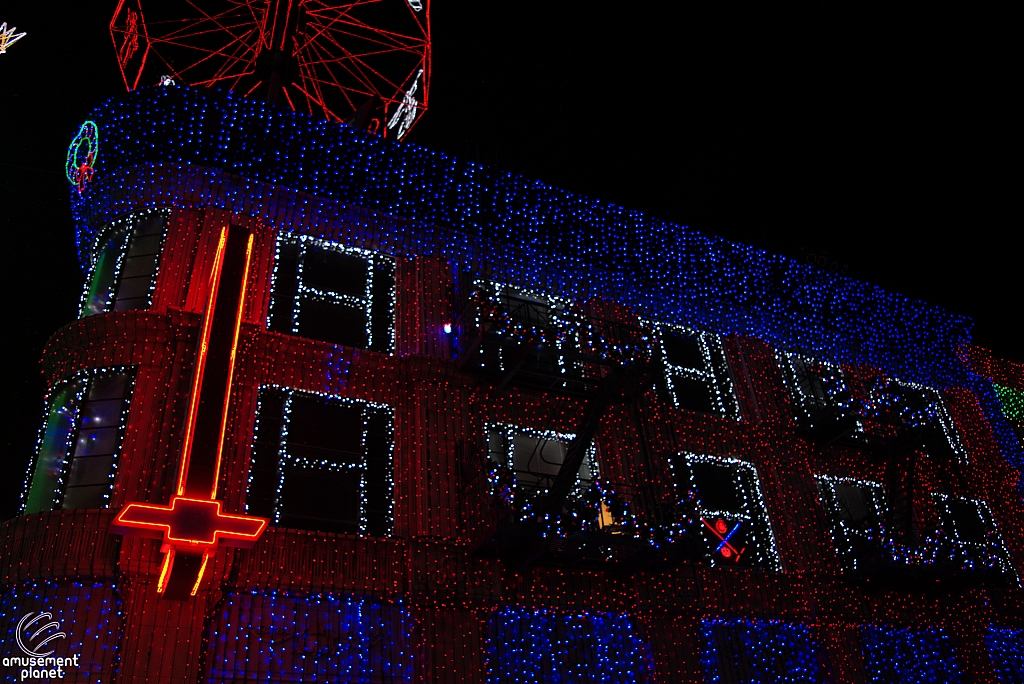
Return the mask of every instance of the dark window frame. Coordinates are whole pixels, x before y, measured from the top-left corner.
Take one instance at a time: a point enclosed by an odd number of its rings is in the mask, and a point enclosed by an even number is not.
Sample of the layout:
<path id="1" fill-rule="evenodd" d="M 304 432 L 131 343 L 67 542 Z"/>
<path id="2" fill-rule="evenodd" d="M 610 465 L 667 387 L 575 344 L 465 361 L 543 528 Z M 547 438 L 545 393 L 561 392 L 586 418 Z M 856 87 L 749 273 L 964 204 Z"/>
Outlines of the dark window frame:
<path id="1" fill-rule="evenodd" d="M 492 495 L 501 499 L 524 521 L 530 518 L 526 506 L 534 498 L 547 492 L 547 487 L 541 486 L 544 480 L 548 480 L 547 486 L 551 485 L 559 469 L 547 473 L 517 468 L 515 457 L 515 438 L 522 436 L 538 441 L 539 448 L 534 446 L 534 454 L 539 458 L 543 458 L 543 451 L 547 442 L 555 442 L 562 445 L 562 456 L 564 460 L 565 450 L 576 435 L 548 430 L 541 430 L 505 423 L 487 423 L 484 431 L 487 441 L 487 460 L 492 469 L 490 479 Z M 599 485 L 601 479 L 598 448 L 595 442 L 590 445 L 580 469 L 577 474 L 575 486 L 569 496 L 569 502 L 585 505 L 584 498 L 591 488 Z M 495 450 L 495 441 L 492 435 L 499 435 L 505 446 L 504 453 Z M 537 480 L 522 488 L 521 495 L 519 484 L 523 481 L 522 474 Z M 513 491 L 506 493 L 501 490 L 510 484 Z M 511 477 L 511 483 L 503 482 L 503 477 Z M 580 476 L 586 466 L 588 477 Z M 601 514 L 598 507 L 595 514 Z"/>
<path id="2" fill-rule="evenodd" d="M 935 388 L 882 375 L 869 387 L 858 385 L 867 396 L 866 400 L 854 397 L 850 382 L 840 364 L 816 359 L 794 352 L 778 351 L 777 358 L 783 378 L 799 422 L 812 425 L 818 417 L 851 421 L 852 427 L 847 443 L 852 445 L 870 443 L 876 436 L 875 431 L 879 429 L 898 430 L 924 424 L 923 415 L 934 421 L 957 461 L 966 464 L 969 459 L 962 437 L 941 393 Z M 916 409 L 908 405 L 899 411 L 903 413 L 896 426 L 891 417 L 893 396 L 913 396 L 920 406 Z M 835 385 L 830 391 L 820 371 L 815 371 L 812 378 L 811 372 L 815 367 L 829 372 L 833 377 L 828 381 Z"/>
<path id="3" fill-rule="evenodd" d="M 873 547 L 880 554 L 884 552 L 884 539 L 883 535 L 886 512 L 886 493 L 883 485 L 875 481 L 855 478 L 833 476 L 822 474 L 814 477 L 818 490 L 819 500 L 826 511 L 830 527 L 830 534 L 841 563 L 849 570 L 858 570 L 858 560 L 854 547 L 867 546 Z M 836 488 L 837 485 L 857 488 L 869 494 L 865 501 L 869 498 L 875 522 L 871 530 L 857 529 L 844 519 L 841 498 Z"/>
<path id="4" fill-rule="evenodd" d="M 954 549 L 965 551 L 964 555 L 983 554 L 990 556 L 1000 567 L 1002 573 L 1015 576 L 1020 587 L 1020 578 L 1014 568 L 997 523 L 986 501 L 978 498 L 954 496 L 939 492 L 932 492 L 932 499 L 938 514 L 938 524 L 945 532 L 947 528 L 952 528 L 952 535 L 946 533 L 940 540 L 951 544 Z M 983 528 L 982 532 L 987 538 L 983 541 L 974 541 L 960 537 L 960 522 L 950 505 L 951 503 L 971 506 Z"/>
<path id="5" fill-rule="evenodd" d="M 685 326 L 644 321 L 654 331 L 658 356 L 663 366 L 666 396 L 675 408 L 713 415 L 730 420 L 741 420 L 740 408 L 736 393 L 736 384 L 732 376 L 723 344 L 719 335 Z M 669 334 L 694 339 L 702 362 L 701 366 L 681 366 L 672 362 L 666 343 Z M 702 383 L 708 390 L 711 406 L 709 411 L 684 406 L 679 396 L 682 390 L 682 380 Z M 678 391 L 672 380 L 680 385 Z"/>
<path id="6" fill-rule="evenodd" d="M 963 464 L 969 462 L 969 456 L 958 428 L 950 413 L 945 400 L 940 391 L 927 385 L 902 381 L 896 378 L 884 377 L 876 386 L 872 387 L 869 393 L 869 403 L 890 388 L 895 387 L 897 392 L 902 392 L 906 394 L 916 393 L 927 405 L 917 410 L 915 414 L 910 414 L 910 420 L 904 419 L 903 424 L 909 427 L 915 425 L 924 423 L 914 415 L 922 413 L 929 414 L 930 419 L 936 421 L 952 452 L 958 461 Z M 866 405 L 865 411 L 870 408 Z"/>
<path id="7" fill-rule="evenodd" d="M 579 376 L 582 369 L 579 363 L 566 358 L 566 353 L 579 352 L 579 316 L 571 310 L 572 302 L 566 298 L 498 281 L 477 278 L 472 281 L 472 298 L 476 298 L 480 305 L 486 300 L 504 313 L 509 324 L 496 333 L 501 336 L 519 334 L 527 341 L 539 342 L 543 340 L 553 349 L 557 367 L 550 370 L 573 377 Z M 517 346 L 513 345 L 507 349 L 504 345 L 497 348 L 497 363 L 499 372 L 506 372 L 515 358 L 507 358 Z M 473 324 L 478 327 L 484 326 L 482 312 L 478 306 L 474 314 Z"/>
<path id="8" fill-rule="evenodd" d="M 70 490 L 103 489 L 99 501 L 87 498 L 88 503 L 99 503 L 101 508 L 108 507 L 120 460 L 135 384 L 135 370 L 129 366 L 93 370 L 79 374 L 63 382 L 50 393 L 35 455 L 28 468 L 22 513 L 34 513 L 50 510 L 78 508 L 94 508 L 98 506 L 68 505 L 76 502 L 75 498 L 69 498 Z M 50 475 L 40 470 L 42 453 L 46 446 L 46 435 L 55 406 L 53 402 L 66 389 L 73 390 L 70 401 L 72 415 L 70 428 L 65 439 L 59 465 L 50 471 Z M 120 401 L 115 423 L 90 426 L 83 424 L 90 414 L 89 409 L 111 404 Z M 96 384 L 119 375 L 124 386 L 119 396 L 92 397 Z M 84 474 L 95 474 L 98 459 L 110 460 L 106 468 L 99 469 L 107 474 L 106 483 L 76 482 Z M 50 482 L 40 479 L 38 483 L 41 492 L 51 492 L 48 503 L 32 502 L 31 497 L 38 478 L 53 478 Z M 83 440 L 102 444 L 104 439 L 112 443 L 112 448 L 104 449 L 99 454 L 81 453 L 89 448 L 89 443 L 83 444 Z"/>
<path id="9" fill-rule="evenodd" d="M 365 320 L 364 339 L 357 344 L 344 345 L 385 353 L 393 353 L 395 348 L 395 258 L 387 254 L 303 235 L 286 234 L 278 237 L 271 283 L 271 300 L 266 323 L 268 330 L 301 336 L 334 344 L 344 344 L 321 336 L 304 334 L 302 330 L 302 304 L 333 307 L 359 313 Z M 303 280 L 307 256 L 316 250 L 359 260 L 366 265 L 365 285 L 361 297 L 350 293 L 318 288 Z"/>
<path id="10" fill-rule="evenodd" d="M 272 524 L 280 525 L 282 518 L 313 518 L 285 510 L 284 495 L 288 469 L 293 468 L 334 472 L 358 471 L 360 475 L 359 494 L 359 529 L 345 530 L 342 518 L 323 518 L 327 522 L 318 528 L 314 523 L 296 528 L 339 533 L 353 533 L 366 536 L 388 537 L 392 534 L 394 523 L 394 408 L 381 403 L 267 385 L 261 389 L 246 499 L 246 512 L 271 518 Z M 326 459 L 318 463 L 289 451 L 288 429 L 296 401 L 318 401 L 326 405 L 360 407 L 363 431 L 360 436 L 360 463 L 343 467 Z M 371 454 L 367 439 L 381 437 L 370 427 L 371 423 L 384 425 L 386 444 L 383 463 L 371 463 L 371 459 L 379 460 L 380 454 Z M 376 520 L 379 512 L 368 499 L 368 490 L 371 486 L 380 487 L 385 507 L 382 520 Z M 383 482 L 373 484 L 368 479 L 368 471 L 383 466 Z M 375 512 L 374 520 L 370 520 L 370 512 Z M 268 408 L 274 412 L 273 416 L 267 413 Z"/>
<path id="11" fill-rule="evenodd" d="M 690 452 L 680 452 L 669 461 L 678 499 L 689 503 L 691 494 L 695 495 L 700 529 L 709 550 L 705 557 L 713 567 L 752 569 L 764 569 L 781 572 L 782 568 L 774 533 L 768 513 L 756 466 L 748 461 L 730 456 L 715 456 Z M 734 486 L 739 481 L 739 485 L 749 487 L 753 491 L 742 493 L 740 510 L 719 510 L 705 506 L 701 499 L 701 493 L 695 477 L 694 465 L 705 464 L 732 469 Z M 721 519 L 730 525 L 735 521 L 743 521 L 748 523 L 750 538 L 758 549 L 757 559 L 745 565 L 730 564 L 718 560 L 712 547 L 720 545 L 721 541 L 708 530 L 709 523 L 705 522 L 708 517 Z"/>
<path id="12" fill-rule="evenodd" d="M 823 361 L 795 352 L 780 351 L 777 355 L 786 387 L 796 409 L 800 411 L 805 419 L 821 413 L 829 413 L 839 416 L 849 415 L 855 411 L 852 392 L 844 371 L 840 365 L 829 361 Z M 834 389 L 828 388 L 822 375 L 815 370 L 815 366 L 828 370 L 834 375 L 838 388 Z M 862 429 L 858 425 L 857 432 Z"/>
<path id="13" fill-rule="evenodd" d="M 159 271 L 160 258 L 169 228 L 171 209 L 160 208 L 136 212 L 108 224 L 97 237 L 92 252 L 93 260 L 90 265 L 79 307 L 79 318 L 114 311 L 146 309 L 150 307 Z M 105 301 L 93 301 L 95 281 L 102 275 L 97 270 L 106 266 L 110 268 L 109 279 Z M 145 285 L 144 294 L 127 297 L 122 291 L 130 281 Z M 146 227 L 145 221 L 155 216 L 162 219 L 155 231 L 150 227 L 144 234 L 137 231 Z M 146 250 L 140 253 L 132 253 L 137 248 L 142 249 L 156 236 L 156 251 Z M 126 269 L 136 264 L 141 265 L 143 269 L 140 275 L 125 275 Z M 107 264 L 105 259 L 114 254 L 114 264 Z"/>

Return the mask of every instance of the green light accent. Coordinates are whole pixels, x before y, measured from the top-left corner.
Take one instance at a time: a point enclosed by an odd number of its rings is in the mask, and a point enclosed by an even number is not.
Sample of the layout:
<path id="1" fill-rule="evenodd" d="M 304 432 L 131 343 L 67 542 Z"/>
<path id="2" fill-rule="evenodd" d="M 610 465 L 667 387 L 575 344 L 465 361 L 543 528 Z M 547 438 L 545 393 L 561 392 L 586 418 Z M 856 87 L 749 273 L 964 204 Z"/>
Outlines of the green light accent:
<path id="1" fill-rule="evenodd" d="M 1006 387 L 993 383 L 993 386 L 999 398 L 1004 415 L 1009 419 L 1015 421 L 1024 421 L 1024 391 Z"/>
<path id="2" fill-rule="evenodd" d="M 84 303 L 82 315 L 87 316 L 105 312 L 111 300 L 115 277 L 119 250 L 122 246 L 123 237 L 114 235 L 103 248 L 93 270 L 88 292 Z"/>
<path id="3" fill-rule="evenodd" d="M 87 120 L 83 123 L 68 149 L 65 171 L 70 184 L 77 186 L 80 192 L 85 182 L 89 180 L 98 158 L 99 129 L 95 122 Z"/>
<path id="4" fill-rule="evenodd" d="M 70 382 L 56 392 L 52 399 L 29 490 L 24 513 L 28 514 L 52 510 L 55 503 L 55 494 L 59 476 L 64 467 L 65 461 L 70 447 L 76 421 L 78 399 L 82 388 L 82 383 Z"/>

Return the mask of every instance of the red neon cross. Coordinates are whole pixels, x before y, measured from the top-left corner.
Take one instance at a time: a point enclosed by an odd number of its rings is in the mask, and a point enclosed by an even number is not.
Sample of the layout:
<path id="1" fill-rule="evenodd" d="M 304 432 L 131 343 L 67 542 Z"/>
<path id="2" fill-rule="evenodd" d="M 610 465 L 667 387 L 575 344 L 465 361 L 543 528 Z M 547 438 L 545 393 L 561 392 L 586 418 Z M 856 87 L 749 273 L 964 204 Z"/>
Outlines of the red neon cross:
<path id="1" fill-rule="evenodd" d="M 244 227 L 225 225 L 221 230 L 213 260 L 193 375 L 188 415 L 185 426 L 176 493 L 168 505 L 128 503 L 111 523 L 111 531 L 118 534 L 134 534 L 163 539 L 164 559 L 156 589 L 165 599 L 184 600 L 196 595 L 212 552 L 220 541 L 230 546 L 252 547 L 268 523 L 266 519 L 222 513 L 222 502 L 216 498 L 227 429 L 227 423 L 239 337 L 245 306 L 245 292 L 254 243 L 254 234 Z"/>
<path id="2" fill-rule="evenodd" d="M 122 534 L 133 533 L 162 539 L 167 543 L 179 545 L 195 545 L 205 548 L 213 548 L 219 541 L 231 546 L 251 547 L 263 531 L 268 521 L 262 518 L 225 514 L 221 513 L 221 501 L 174 497 L 169 506 L 135 503 L 130 503 L 123 508 L 111 525 L 112 531 Z"/>

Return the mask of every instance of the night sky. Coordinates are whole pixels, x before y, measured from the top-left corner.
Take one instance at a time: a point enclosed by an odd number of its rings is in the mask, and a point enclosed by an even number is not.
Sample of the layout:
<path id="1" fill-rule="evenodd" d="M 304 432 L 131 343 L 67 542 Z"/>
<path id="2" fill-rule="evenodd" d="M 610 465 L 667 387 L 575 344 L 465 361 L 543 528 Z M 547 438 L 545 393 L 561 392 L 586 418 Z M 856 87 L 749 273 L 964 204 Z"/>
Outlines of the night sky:
<path id="1" fill-rule="evenodd" d="M 887 8 L 882 12 L 862 3 L 805 4 L 774 11 L 711 3 L 474 2 L 437 3 L 432 7 L 434 58 L 429 110 L 406 139 L 804 261 L 812 254 L 853 276 L 974 318 L 976 342 L 1016 361 L 1024 361 L 1019 329 L 1019 218 L 1011 224 L 1011 204 L 1020 194 L 1018 74 L 1011 71 L 1011 16 Z M 117 1 L 61 5 L 23 0 L 0 9 L 0 19 L 29 33 L 0 58 L 0 210 L 7 309 L 0 519 L 14 515 L 42 416 L 44 387 L 37 359 L 49 335 L 75 318 L 83 277 L 77 264 L 63 168 L 67 144 L 93 105 L 124 91 L 107 28 Z"/>

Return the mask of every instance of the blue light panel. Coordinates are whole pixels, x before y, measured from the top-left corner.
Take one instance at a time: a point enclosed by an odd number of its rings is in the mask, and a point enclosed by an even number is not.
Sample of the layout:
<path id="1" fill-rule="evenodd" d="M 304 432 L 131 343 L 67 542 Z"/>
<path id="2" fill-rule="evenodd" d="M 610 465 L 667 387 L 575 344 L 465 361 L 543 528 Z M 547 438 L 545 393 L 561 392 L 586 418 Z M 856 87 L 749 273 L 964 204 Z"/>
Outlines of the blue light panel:
<path id="1" fill-rule="evenodd" d="M 1024 684 L 1024 629 L 1018 629 L 991 627 L 986 634 L 985 643 L 991 659 L 994 670 L 1003 684 Z"/>
<path id="2" fill-rule="evenodd" d="M 563 684 L 573 682 L 624 684 L 649 681 L 652 669 L 647 647 L 637 634 L 628 616 L 602 613 L 565 613 L 525 607 L 506 607 L 492 612 L 486 657 L 489 681 L 493 684 Z"/>
<path id="3" fill-rule="evenodd" d="M 232 593 L 210 627 L 207 682 L 265 681 L 274 682 L 342 682 L 354 684 L 394 684 L 411 682 L 413 677 L 413 648 L 411 644 L 414 622 L 408 610 L 398 604 L 325 594 L 297 597 L 278 592 L 260 593 Z"/>
<path id="4" fill-rule="evenodd" d="M 92 112 L 101 138 L 95 178 L 82 195 L 72 190 L 72 203 L 78 226 L 80 255 L 85 258 L 95 232 L 106 220 L 138 206 L 216 206 L 281 222 L 281 205 L 290 219 L 315 219 L 322 233 L 344 233 L 352 246 L 367 246 L 397 255 L 436 254 L 478 272 L 487 270 L 517 285 L 577 299 L 610 297 L 656 320 L 755 335 L 783 347 L 834 360 L 870 362 L 906 379 L 942 386 L 963 373 L 952 352 L 969 338 L 970 320 L 876 287 L 619 207 L 413 145 L 389 141 L 351 128 L 269 108 L 260 102 L 196 89 L 161 87 L 111 99 Z M 141 171 L 146 188 L 126 186 L 126 169 Z M 289 189 L 272 191 L 261 184 L 270 183 Z"/>
<path id="5" fill-rule="evenodd" d="M 818 657 L 808 626 L 772 620 L 712 619 L 701 622 L 701 661 L 707 682 L 740 682 L 752 684 L 789 683 L 811 684 L 822 681 Z"/>
<path id="6" fill-rule="evenodd" d="M 940 630 L 934 629 L 919 630 L 903 629 L 887 626 L 864 626 L 860 632 L 867 674 L 870 682 L 901 684 L 923 684 L 933 682 L 943 682 L 947 684 L 959 684 L 961 678 L 952 640 Z"/>

